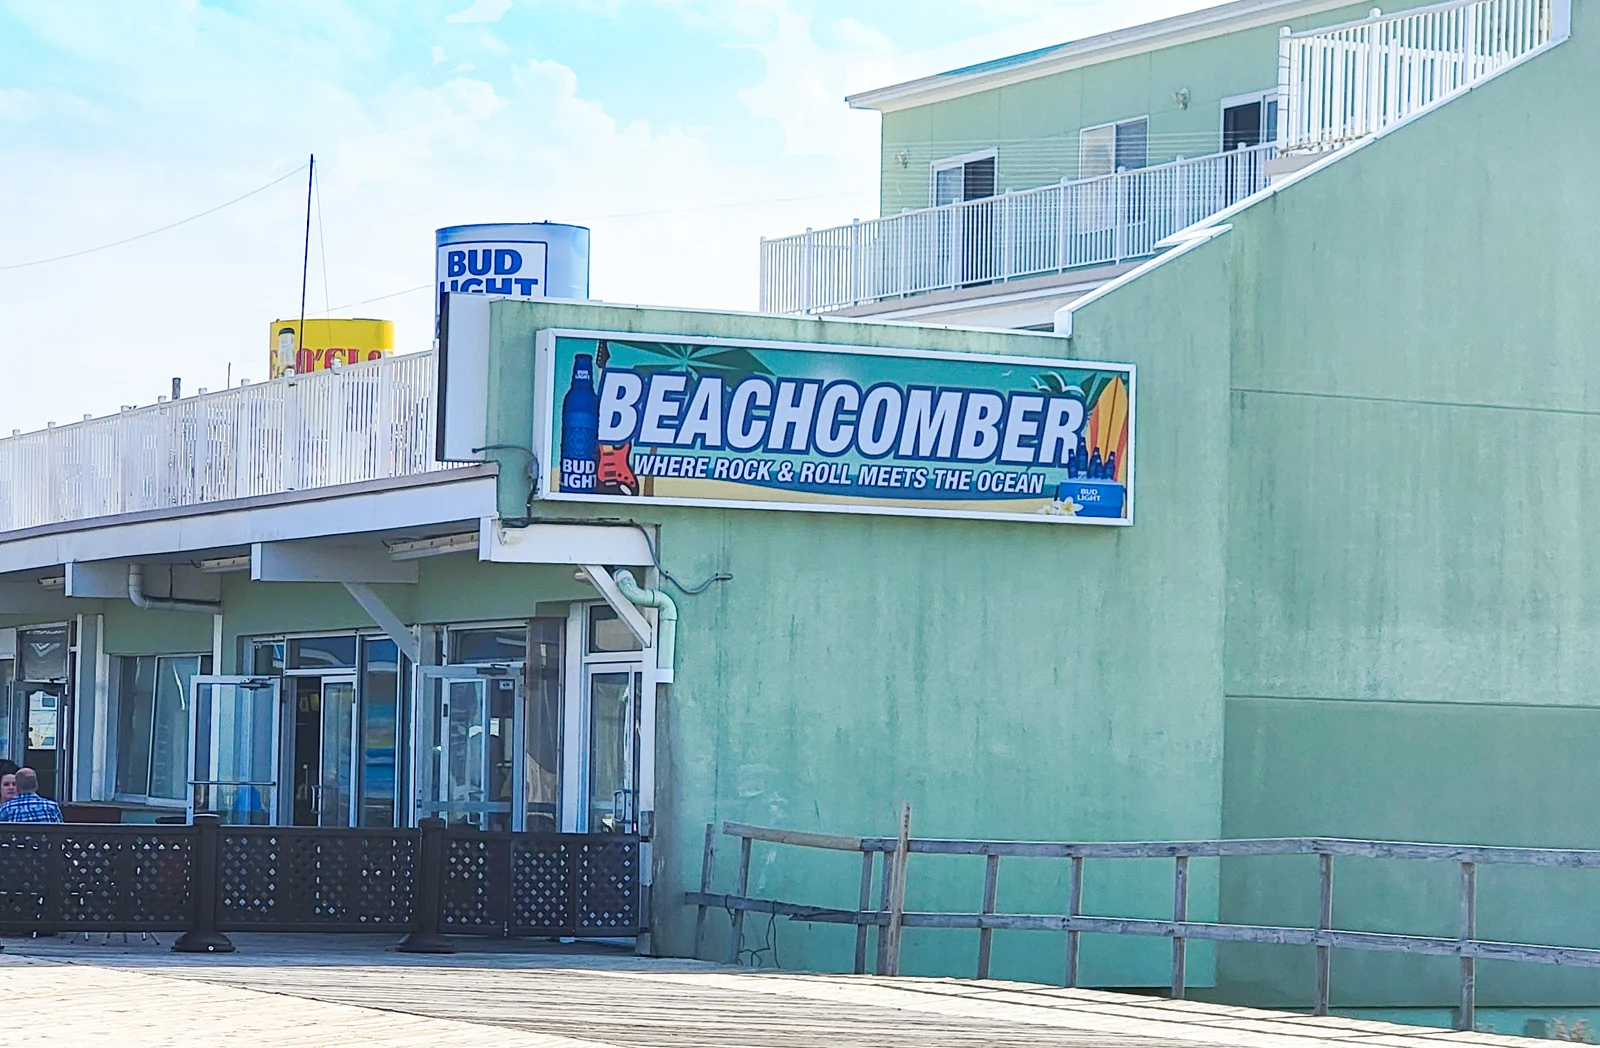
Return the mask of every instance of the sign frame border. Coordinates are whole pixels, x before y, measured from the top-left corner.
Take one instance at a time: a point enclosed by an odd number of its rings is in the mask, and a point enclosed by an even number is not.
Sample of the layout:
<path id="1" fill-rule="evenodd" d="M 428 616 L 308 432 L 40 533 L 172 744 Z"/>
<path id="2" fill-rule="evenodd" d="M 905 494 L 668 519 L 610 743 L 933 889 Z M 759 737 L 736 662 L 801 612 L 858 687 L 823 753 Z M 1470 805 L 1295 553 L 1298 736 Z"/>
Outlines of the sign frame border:
<path id="1" fill-rule="evenodd" d="M 607 505 L 637 505 L 758 510 L 999 521 L 1025 523 L 1072 524 L 1095 527 L 1131 527 L 1135 520 L 1137 377 L 1136 364 L 1055 357 L 981 353 L 773 340 L 561 327 L 549 327 L 535 332 L 533 427 L 532 442 L 538 471 L 533 496 L 534 500 Z M 550 454 L 555 440 L 555 342 L 564 336 L 625 341 L 677 342 L 697 345 L 931 359 L 1077 369 L 1113 370 L 1126 373 L 1128 381 L 1128 449 L 1125 517 L 1120 519 L 966 510 L 752 500 L 719 500 L 658 496 L 622 496 L 548 491 Z"/>

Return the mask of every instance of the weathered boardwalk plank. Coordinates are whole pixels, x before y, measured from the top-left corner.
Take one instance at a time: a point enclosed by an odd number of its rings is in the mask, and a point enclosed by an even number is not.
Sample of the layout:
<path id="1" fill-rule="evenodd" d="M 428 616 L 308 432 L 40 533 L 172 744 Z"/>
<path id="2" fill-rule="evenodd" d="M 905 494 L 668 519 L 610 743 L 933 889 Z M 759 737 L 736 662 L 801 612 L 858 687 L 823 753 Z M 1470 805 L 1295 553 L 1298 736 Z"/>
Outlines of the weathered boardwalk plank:
<path id="1" fill-rule="evenodd" d="M 46 1037 L 56 1044 L 115 1044 L 122 1048 L 180 1044 L 392 1048 L 490 1043 L 507 1048 L 811 1048 L 918 1048 L 941 1046 L 1161 1048 L 1317 1048 L 1325 1045 L 1415 1048 L 1445 1044 L 1526 1045 L 1522 1039 L 1273 1012 L 1087 990 L 974 980 L 814 975 L 640 959 L 618 953 L 490 952 L 428 958 L 389 952 L 387 938 L 242 937 L 240 954 L 187 958 L 154 946 L 105 946 L 80 940 L 9 942 L 0 960 L 8 1038 Z"/>

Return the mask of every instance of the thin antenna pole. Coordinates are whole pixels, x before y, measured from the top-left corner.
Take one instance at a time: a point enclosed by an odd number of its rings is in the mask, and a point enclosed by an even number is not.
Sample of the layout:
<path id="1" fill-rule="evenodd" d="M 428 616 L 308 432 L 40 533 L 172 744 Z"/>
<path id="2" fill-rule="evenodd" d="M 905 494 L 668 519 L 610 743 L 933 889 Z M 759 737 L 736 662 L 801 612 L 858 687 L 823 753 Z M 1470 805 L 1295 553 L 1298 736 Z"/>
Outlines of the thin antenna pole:
<path id="1" fill-rule="evenodd" d="M 302 273 L 302 288 L 299 324 L 297 330 L 296 365 L 298 366 L 300 352 L 303 348 L 309 250 L 309 240 L 311 224 L 311 210 L 315 161 L 314 154 L 310 154 L 308 169 L 307 198 Z"/>

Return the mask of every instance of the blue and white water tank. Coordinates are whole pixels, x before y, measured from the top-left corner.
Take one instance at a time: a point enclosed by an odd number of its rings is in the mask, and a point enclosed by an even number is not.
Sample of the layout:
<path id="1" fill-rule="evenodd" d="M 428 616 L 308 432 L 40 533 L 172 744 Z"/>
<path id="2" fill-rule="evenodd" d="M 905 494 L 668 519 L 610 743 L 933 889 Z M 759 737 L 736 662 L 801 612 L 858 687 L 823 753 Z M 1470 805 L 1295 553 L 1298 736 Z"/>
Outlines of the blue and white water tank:
<path id="1" fill-rule="evenodd" d="M 436 280 L 439 294 L 481 294 L 527 299 L 554 298 L 585 299 L 589 296 L 590 230 L 586 227 L 557 223 L 502 223 L 451 226 L 437 230 Z"/>

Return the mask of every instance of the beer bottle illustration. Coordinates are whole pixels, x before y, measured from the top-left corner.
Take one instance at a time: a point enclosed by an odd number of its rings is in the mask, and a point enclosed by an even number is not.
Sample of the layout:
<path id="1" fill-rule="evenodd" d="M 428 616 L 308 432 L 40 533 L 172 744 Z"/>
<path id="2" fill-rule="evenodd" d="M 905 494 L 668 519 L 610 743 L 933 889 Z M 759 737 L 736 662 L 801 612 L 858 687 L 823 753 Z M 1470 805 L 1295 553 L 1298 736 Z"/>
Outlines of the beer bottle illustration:
<path id="1" fill-rule="evenodd" d="M 595 488 L 598 453 L 598 397 L 594 386 L 593 359 L 590 354 L 578 354 L 574 357 L 569 388 L 562 402 L 560 456 L 560 490 L 567 492 L 594 493 Z"/>

